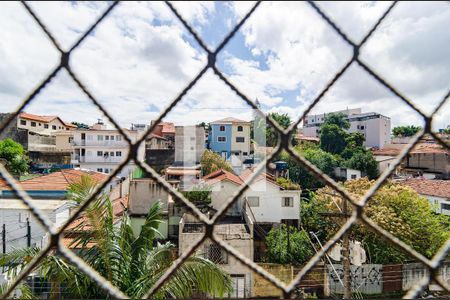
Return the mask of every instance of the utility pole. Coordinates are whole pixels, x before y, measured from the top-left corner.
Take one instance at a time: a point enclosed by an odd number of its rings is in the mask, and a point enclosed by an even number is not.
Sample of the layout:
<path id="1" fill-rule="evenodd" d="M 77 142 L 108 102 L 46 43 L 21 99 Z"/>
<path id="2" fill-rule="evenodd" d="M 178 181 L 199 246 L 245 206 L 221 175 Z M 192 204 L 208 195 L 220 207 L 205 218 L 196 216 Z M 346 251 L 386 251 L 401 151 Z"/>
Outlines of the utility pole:
<path id="1" fill-rule="evenodd" d="M 26 219 L 27 227 L 27 247 L 31 247 L 31 228 L 29 220 L 29 218 Z"/>
<path id="2" fill-rule="evenodd" d="M 2 229 L 2 253 L 5 254 L 6 252 L 6 226 L 7 225 L 3 224 Z"/>

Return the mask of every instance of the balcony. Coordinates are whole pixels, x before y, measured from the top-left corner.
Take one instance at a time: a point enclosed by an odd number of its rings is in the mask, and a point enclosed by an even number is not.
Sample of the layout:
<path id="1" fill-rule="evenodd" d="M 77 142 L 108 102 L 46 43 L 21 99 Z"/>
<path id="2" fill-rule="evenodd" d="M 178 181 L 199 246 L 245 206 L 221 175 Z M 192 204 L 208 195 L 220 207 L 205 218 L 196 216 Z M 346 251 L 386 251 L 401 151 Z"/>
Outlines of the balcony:
<path id="1" fill-rule="evenodd" d="M 119 148 L 127 148 L 128 146 L 127 142 L 125 141 L 107 141 L 87 140 L 75 140 L 71 142 L 73 146 L 78 147 L 84 146 L 87 147 L 100 147 Z"/>

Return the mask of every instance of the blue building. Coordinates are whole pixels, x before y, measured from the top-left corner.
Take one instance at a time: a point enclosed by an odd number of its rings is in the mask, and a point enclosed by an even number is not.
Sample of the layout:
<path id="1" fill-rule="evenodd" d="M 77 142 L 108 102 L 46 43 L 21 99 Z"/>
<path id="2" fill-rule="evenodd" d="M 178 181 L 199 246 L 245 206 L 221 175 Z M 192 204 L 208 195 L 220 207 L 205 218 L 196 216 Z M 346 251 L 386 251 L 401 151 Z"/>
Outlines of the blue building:
<path id="1" fill-rule="evenodd" d="M 250 127 L 251 123 L 246 121 L 241 120 L 231 117 L 215 121 L 210 124 L 210 132 L 208 138 L 209 146 L 210 150 L 219 154 L 225 159 L 229 159 L 232 154 L 242 160 L 250 154 Z"/>

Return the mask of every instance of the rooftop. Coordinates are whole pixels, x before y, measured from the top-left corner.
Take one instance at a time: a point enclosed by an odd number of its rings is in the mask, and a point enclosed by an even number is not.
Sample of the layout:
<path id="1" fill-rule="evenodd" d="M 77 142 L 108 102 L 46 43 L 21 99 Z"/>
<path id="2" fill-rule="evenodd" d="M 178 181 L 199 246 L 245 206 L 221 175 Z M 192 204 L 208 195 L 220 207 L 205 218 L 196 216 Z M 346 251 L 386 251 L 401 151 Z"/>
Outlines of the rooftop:
<path id="1" fill-rule="evenodd" d="M 418 143 L 410 152 L 410 154 L 449 154 L 450 152 L 442 147 L 440 144 L 430 143 Z M 374 155 L 395 156 L 399 155 L 402 150 L 402 147 L 398 147 L 388 146 L 382 149 L 372 150 L 372 151 Z"/>
<path id="2" fill-rule="evenodd" d="M 19 182 L 22 188 L 27 191 L 37 190 L 46 191 L 64 191 L 68 189 L 69 184 L 80 181 L 83 175 L 90 175 L 93 179 L 99 183 L 103 182 L 107 180 L 109 176 L 105 174 L 99 172 L 77 169 L 65 169 L 46 175 L 40 176 Z M 0 178 L 0 190 L 11 190 L 4 180 Z"/>
<path id="3" fill-rule="evenodd" d="M 419 194 L 446 198 L 450 199 L 450 181 L 444 180 L 439 180 L 417 179 L 408 179 L 406 180 L 400 180 L 396 182 L 402 185 L 407 186 L 415 190 Z"/>
<path id="4" fill-rule="evenodd" d="M 55 119 L 59 117 L 55 116 L 46 116 L 31 114 L 24 112 L 23 112 L 19 114 L 19 117 L 25 119 L 41 122 L 46 123 L 50 122 Z"/>
<path id="5" fill-rule="evenodd" d="M 232 123 L 250 123 L 250 122 L 231 117 L 227 117 L 229 118 L 226 118 L 218 120 L 211 122 L 211 124 L 215 124 Z"/>
<path id="6" fill-rule="evenodd" d="M 240 185 L 244 183 L 242 179 L 236 175 L 233 174 L 223 169 L 220 169 L 203 177 L 203 179 L 207 181 L 208 184 L 214 184 L 221 181 L 226 180 L 230 181 L 238 185 Z"/>

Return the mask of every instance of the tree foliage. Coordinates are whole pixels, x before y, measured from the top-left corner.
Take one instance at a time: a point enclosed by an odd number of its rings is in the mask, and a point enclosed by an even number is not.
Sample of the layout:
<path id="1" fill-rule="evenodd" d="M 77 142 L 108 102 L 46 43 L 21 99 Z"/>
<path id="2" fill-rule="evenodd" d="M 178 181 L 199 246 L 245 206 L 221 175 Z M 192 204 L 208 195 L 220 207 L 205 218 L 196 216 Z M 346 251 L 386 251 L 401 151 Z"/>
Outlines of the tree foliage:
<path id="1" fill-rule="evenodd" d="M 359 170 L 370 179 L 375 179 L 378 175 L 378 164 L 373 155 L 370 151 L 365 150 L 361 150 L 355 152 L 349 159 L 344 162 L 344 166 L 353 169 Z"/>
<path id="2" fill-rule="evenodd" d="M 299 184 L 293 182 L 289 179 L 281 177 L 280 177 L 276 179 L 277 184 L 278 184 L 283 188 L 287 190 L 300 190 L 301 188 Z"/>
<path id="3" fill-rule="evenodd" d="M 85 124 L 86 123 L 76 122 L 75 121 L 70 123 L 76 126 L 81 129 L 89 129 L 89 125 Z"/>
<path id="4" fill-rule="evenodd" d="M 272 126 L 267 123 L 266 119 L 259 117 L 255 119 L 254 127 L 252 133 L 252 137 L 258 145 L 263 146 L 267 146 L 272 147 L 276 146 L 278 139 L 278 135 Z M 270 117 L 284 129 L 288 128 L 291 125 L 292 121 L 287 113 L 283 114 L 274 112 L 268 114 L 268 117 Z M 262 138 L 265 133 L 265 145 Z"/>
<path id="5" fill-rule="evenodd" d="M 393 136 L 398 137 L 408 137 L 413 136 L 423 128 L 419 126 L 410 125 L 406 126 L 398 126 L 393 128 L 392 131 Z"/>
<path id="6" fill-rule="evenodd" d="M 297 228 L 290 226 L 289 227 L 283 224 L 277 228 L 272 228 L 269 232 L 266 238 L 266 242 L 268 250 L 268 256 L 269 262 L 274 263 L 289 264 L 287 263 L 297 264 L 301 264 L 307 261 L 314 253 L 309 240 L 308 234 L 303 230 L 298 230 Z"/>
<path id="7" fill-rule="evenodd" d="M 183 191 L 182 194 L 195 205 L 200 208 L 203 208 L 208 206 L 211 202 L 211 188 L 209 185 L 205 184 L 200 184 L 202 185 L 198 185 L 191 187 L 193 188 L 189 191 Z"/>
<path id="8" fill-rule="evenodd" d="M 346 140 L 348 135 L 347 132 L 335 124 L 322 124 L 320 128 L 320 148 L 325 151 L 331 153 L 335 154 L 339 154 L 345 149 L 347 145 Z"/>
<path id="9" fill-rule="evenodd" d="M 397 183 L 389 182 L 380 188 L 376 194 L 369 200 L 364 209 L 365 214 L 381 227 L 388 231 L 426 257 L 431 258 L 450 236 L 449 219 L 445 216 L 435 214 L 427 199 L 420 196 L 413 190 Z M 302 207 L 302 225 L 309 230 L 315 230 L 319 228 L 328 240 L 343 224 L 344 220 L 340 218 L 333 218 L 319 222 L 321 212 L 340 212 L 337 206 L 342 207 L 342 198 L 335 193 L 328 187 L 316 191 L 312 199 L 309 207 Z M 383 264 L 404 262 L 409 259 L 403 252 L 385 241 L 382 237 L 376 234 L 365 226 L 359 224 L 352 227 L 351 238 L 362 241 L 371 263 L 378 263 Z M 349 181 L 344 183 L 345 189 L 357 198 L 362 196 L 375 183 L 365 178 Z M 349 211 L 353 209 L 349 203 Z"/>
<path id="10" fill-rule="evenodd" d="M 4 159 L 6 163 L 5 165 L 6 169 L 14 175 L 19 175 L 28 171 L 29 169 L 29 160 L 22 145 L 16 142 L 10 138 L 0 141 L 0 159 Z"/>
<path id="11" fill-rule="evenodd" d="M 323 125 L 335 125 L 344 130 L 348 130 L 350 127 L 350 123 L 347 119 L 345 115 L 342 113 L 331 113 L 327 115 L 326 115 L 324 120 Z"/>
<path id="12" fill-rule="evenodd" d="M 210 150 L 206 150 L 202 155 L 201 160 L 202 171 L 204 176 L 214 172 L 220 169 L 223 169 L 230 172 L 234 172 L 230 164 L 224 160 L 221 156 L 216 153 L 215 153 Z"/>
<path id="13" fill-rule="evenodd" d="M 118 225 L 114 213 L 112 203 L 106 196 L 100 196 L 85 210 L 85 218 L 72 230 L 79 235 L 72 241 L 71 246 L 80 249 L 77 253 L 84 261 L 115 286 L 131 298 L 142 298 L 172 264 L 175 258 L 174 253 L 176 246 L 170 243 L 160 244 L 155 242 L 155 238 L 159 235 L 157 228 L 162 221 L 161 216 L 161 207 L 159 201 L 151 206 L 139 235 L 134 236 L 130 219 L 127 213 L 123 214 Z M 168 298 L 191 298 L 195 290 L 203 292 L 214 297 L 222 297 L 231 292 L 231 278 L 225 272 L 212 262 L 199 256 L 191 256 L 183 264 L 157 293 L 155 298 L 159 299 Z M 108 294 L 86 275 L 76 267 L 57 255 L 47 255 L 39 266 L 38 272 L 47 281 L 52 283 L 52 292 L 57 293 L 61 285 L 64 284 L 64 297 L 88 299 L 110 298 Z M 10 275 L 14 276 L 30 262 L 32 258 L 39 254 L 40 248 L 21 248 L 0 256 L 0 267 L 14 265 L 9 270 Z M 85 191 L 78 198 L 89 193 Z M 89 185 L 86 190 L 91 190 Z"/>

